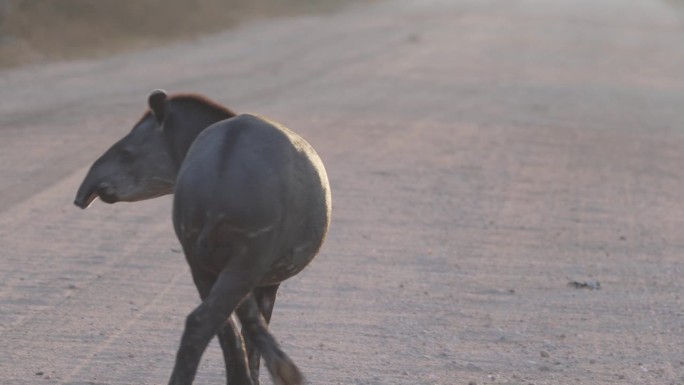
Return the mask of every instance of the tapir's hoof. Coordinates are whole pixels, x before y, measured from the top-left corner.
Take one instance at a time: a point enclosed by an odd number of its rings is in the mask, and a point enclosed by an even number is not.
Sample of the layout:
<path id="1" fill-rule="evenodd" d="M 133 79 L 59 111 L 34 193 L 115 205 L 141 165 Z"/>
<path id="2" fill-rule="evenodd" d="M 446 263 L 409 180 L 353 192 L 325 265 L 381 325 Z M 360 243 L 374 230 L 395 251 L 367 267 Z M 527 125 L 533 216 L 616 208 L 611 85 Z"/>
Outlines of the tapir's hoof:
<path id="1" fill-rule="evenodd" d="M 302 374 L 293 362 L 287 359 L 283 360 L 278 360 L 267 367 L 273 379 L 274 385 L 303 385 L 305 380 Z"/>

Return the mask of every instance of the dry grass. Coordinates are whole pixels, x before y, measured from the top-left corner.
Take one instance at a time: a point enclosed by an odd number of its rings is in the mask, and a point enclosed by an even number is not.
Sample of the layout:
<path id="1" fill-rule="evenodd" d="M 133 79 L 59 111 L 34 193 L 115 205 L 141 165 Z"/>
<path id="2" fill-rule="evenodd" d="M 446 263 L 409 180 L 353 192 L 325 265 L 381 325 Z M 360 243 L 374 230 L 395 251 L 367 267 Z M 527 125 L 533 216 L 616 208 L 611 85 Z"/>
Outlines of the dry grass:
<path id="1" fill-rule="evenodd" d="M 355 0 L 96 0 L 58 0 L 54 1 L 36 0 L 0 0 L 0 67 L 15 66 L 20 64 L 49 60 L 99 56 L 127 49 L 144 48 L 152 45 L 224 30 L 246 20 L 262 17 L 330 11 Z"/>

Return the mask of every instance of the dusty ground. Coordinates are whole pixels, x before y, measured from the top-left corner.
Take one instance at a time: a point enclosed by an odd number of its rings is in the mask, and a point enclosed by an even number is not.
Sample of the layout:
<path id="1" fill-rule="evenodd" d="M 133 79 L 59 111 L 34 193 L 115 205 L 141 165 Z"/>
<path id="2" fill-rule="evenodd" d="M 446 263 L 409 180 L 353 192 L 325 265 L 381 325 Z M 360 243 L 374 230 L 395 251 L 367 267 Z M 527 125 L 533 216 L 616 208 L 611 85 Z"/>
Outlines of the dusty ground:
<path id="1" fill-rule="evenodd" d="M 70 204 L 89 163 L 136 122 L 151 88 L 202 92 L 240 111 L 254 111 L 274 117 L 307 136 L 326 162 L 333 186 L 334 224 L 324 251 L 307 271 L 282 285 L 271 328 L 313 384 L 684 384 L 684 167 L 684 20 L 667 3 L 647 0 L 562 1 L 398 0 L 324 16 L 255 23 L 223 35 L 143 53 L 0 72 L 0 347 L 0 381 L 4 384 L 162 384 L 168 377 L 185 316 L 198 301 L 171 227 L 169 197 L 139 204 L 95 205 L 85 212 Z M 197 384 L 223 383 L 222 364 L 217 344 L 211 344 L 200 370 Z M 601 282 L 600 291 L 568 287 L 569 280 Z"/>

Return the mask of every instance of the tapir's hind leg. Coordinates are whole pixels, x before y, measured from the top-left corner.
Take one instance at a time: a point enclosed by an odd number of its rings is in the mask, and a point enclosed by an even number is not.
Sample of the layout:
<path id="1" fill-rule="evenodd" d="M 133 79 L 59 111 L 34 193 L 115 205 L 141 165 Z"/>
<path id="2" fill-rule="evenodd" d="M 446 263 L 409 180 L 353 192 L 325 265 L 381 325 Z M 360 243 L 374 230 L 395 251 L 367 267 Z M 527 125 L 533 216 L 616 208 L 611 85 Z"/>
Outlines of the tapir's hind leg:
<path id="1" fill-rule="evenodd" d="M 219 274 L 208 295 L 201 304 L 187 317 L 185 328 L 177 355 L 175 364 L 169 384 L 174 385 L 190 385 L 195 377 L 201 356 L 211 339 L 223 326 L 227 321 L 230 315 L 244 297 L 248 294 L 261 277 L 253 271 L 245 270 L 249 263 L 245 263 L 250 257 L 245 255 L 233 256 L 231 263 Z M 230 267 L 240 267 L 244 269 L 235 269 Z"/>
<path id="2" fill-rule="evenodd" d="M 258 307 L 265 321 L 266 326 L 267 328 L 270 321 L 274 306 L 277 292 L 280 284 L 276 284 L 270 286 L 253 288 L 253 294 Z M 253 341 L 249 337 L 249 333 L 246 334 L 244 340 L 249 363 L 249 368 L 254 384 L 255 385 L 259 385 L 259 372 L 261 355 L 257 349 L 255 349 Z"/>
<path id="3" fill-rule="evenodd" d="M 253 385 L 249 369 L 246 353 L 244 348 L 245 344 L 242 338 L 242 335 L 233 321 L 231 316 L 227 320 L 223 325 L 217 335 L 224 357 L 227 385 Z M 199 268 L 192 268 L 193 280 L 198 290 L 200 297 L 203 301 L 207 298 L 216 280 L 216 277 Z M 186 253 L 191 251 L 187 249 Z"/>
<path id="4" fill-rule="evenodd" d="M 270 286 L 254 288 L 253 292 L 259 308 L 264 318 L 267 325 L 270 323 L 271 318 L 275 302 L 277 292 L 279 288 L 280 284 L 276 284 Z"/>
<path id="5" fill-rule="evenodd" d="M 248 295 L 236 311 L 236 312 L 243 326 L 242 330 L 246 340 L 252 341 L 256 350 L 260 352 L 273 379 L 274 385 L 298 385 L 303 384 L 304 378 L 296 366 L 291 360 L 280 348 L 274 337 L 269 332 L 264 318 L 253 295 Z"/>

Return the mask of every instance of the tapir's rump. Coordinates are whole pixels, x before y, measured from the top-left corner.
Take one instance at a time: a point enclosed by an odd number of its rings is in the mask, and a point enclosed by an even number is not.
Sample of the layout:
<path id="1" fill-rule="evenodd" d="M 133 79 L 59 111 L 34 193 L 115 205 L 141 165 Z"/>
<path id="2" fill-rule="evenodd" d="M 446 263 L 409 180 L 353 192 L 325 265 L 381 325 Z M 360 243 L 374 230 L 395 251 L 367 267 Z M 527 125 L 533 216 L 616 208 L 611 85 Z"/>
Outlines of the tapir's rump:
<path id="1" fill-rule="evenodd" d="M 174 217 L 179 237 L 189 239 L 199 236 L 194 242 L 208 242 L 207 247 L 213 261 L 217 258 L 215 250 L 230 248 L 235 239 L 261 237 L 268 237 L 272 255 L 269 259 L 270 268 L 259 284 L 264 285 L 275 284 L 299 272 L 315 255 L 323 242 L 330 219 L 330 192 L 327 176 L 321 160 L 310 145 L 298 135 L 282 126 L 254 115 L 241 115 L 212 125 L 200 134 L 191 147 L 179 172 L 174 192 Z M 205 268 L 222 269 L 223 261 L 212 267 L 208 260 Z M 208 234 L 210 238 L 199 238 L 200 233 Z"/>

